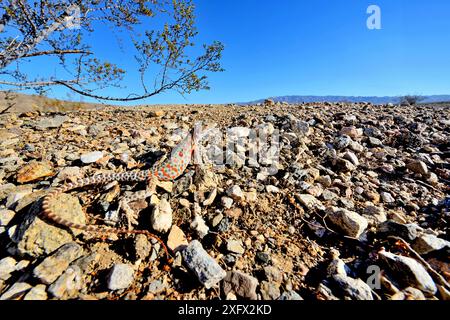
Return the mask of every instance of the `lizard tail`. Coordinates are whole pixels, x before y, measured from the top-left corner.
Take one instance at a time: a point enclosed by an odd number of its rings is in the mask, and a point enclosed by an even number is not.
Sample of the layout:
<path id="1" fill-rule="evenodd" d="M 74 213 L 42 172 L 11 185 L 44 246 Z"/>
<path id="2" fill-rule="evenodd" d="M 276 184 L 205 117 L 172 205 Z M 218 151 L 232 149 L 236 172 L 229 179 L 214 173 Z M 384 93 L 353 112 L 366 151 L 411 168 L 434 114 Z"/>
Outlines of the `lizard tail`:
<path id="1" fill-rule="evenodd" d="M 158 241 L 162 246 L 169 262 L 171 260 L 170 255 L 166 246 L 160 238 L 146 230 L 129 230 L 93 225 L 85 225 L 72 222 L 63 218 L 50 209 L 50 201 L 59 195 L 70 190 L 90 185 L 110 182 L 115 181 L 145 181 L 151 172 L 149 171 L 137 171 L 135 172 L 127 172 L 115 174 L 98 175 L 89 178 L 81 179 L 74 183 L 69 183 L 53 190 L 44 197 L 42 207 L 41 216 L 46 219 L 51 221 L 59 225 L 84 231 L 93 232 L 101 234 L 143 234 Z"/>

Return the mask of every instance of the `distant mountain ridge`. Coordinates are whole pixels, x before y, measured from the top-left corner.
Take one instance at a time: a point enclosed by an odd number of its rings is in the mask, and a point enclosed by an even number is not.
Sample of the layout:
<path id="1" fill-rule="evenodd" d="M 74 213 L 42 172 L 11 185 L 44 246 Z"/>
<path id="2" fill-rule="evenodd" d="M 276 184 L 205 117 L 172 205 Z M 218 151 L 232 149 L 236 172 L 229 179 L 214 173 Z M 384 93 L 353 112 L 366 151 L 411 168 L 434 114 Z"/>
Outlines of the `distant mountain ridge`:
<path id="1" fill-rule="evenodd" d="M 378 104 L 397 103 L 401 100 L 402 96 L 330 96 L 314 96 L 292 95 L 290 96 L 286 96 L 270 97 L 267 99 L 271 99 L 277 102 L 298 103 L 328 102 L 348 102 L 352 103 L 357 102 L 370 102 L 374 104 Z M 430 96 L 420 96 L 424 99 L 419 102 L 427 103 L 450 102 L 450 95 L 432 95 Z M 242 104 L 251 104 L 262 103 L 266 99 L 262 99 L 254 101 L 248 102 Z"/>

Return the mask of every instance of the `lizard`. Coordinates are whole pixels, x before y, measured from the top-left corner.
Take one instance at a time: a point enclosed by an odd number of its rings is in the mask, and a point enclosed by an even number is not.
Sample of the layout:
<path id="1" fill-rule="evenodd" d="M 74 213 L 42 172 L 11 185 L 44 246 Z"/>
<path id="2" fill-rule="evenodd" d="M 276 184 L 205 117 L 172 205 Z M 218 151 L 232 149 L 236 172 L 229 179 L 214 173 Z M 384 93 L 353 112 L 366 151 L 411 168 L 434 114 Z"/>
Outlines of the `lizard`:
<path id="1" fill-rule="evenodd" d="M 127 203 L 133 201 L 147 198 L 156 192 L 156 185 L 158 181 L 172 181 L 181 176 L 191 161 L 192 155 L 195 149 L 196 142 L 195 131 L 191 130 L 183 140 L 176 146 L 173 149 L 170 156 L 159 164 L 154 165 L 151 169 L 138 171 L 128 171 L 120 173 L 116 173 L 96 175 L 69 183 L 63 185 L 50 191 L 43 199 L 41 213 L 41 217 L 57 225 L 64 227 L 78 229 L 82 231 L 98 233 L 99 234 L 143 234 L 158 241 L 162 246 L 165 252 L 168 262 L 172 260 L 165 244 L 158 236 L 146 230 L 134 230 L 117 228 L 98 225 L 88 225 L 75 223 L 61 217 L 50 208 L 50 202 L 56 198 L 62 193 L 75 189 L 93 185 L 114 182 L 140 182 L 144 181 L 148 182 L 146 190 L 137 192 L 131 196 L 125 197 L 119 205 L 119 211 L 122 206 L 129 219 L 136 220 Z"/>

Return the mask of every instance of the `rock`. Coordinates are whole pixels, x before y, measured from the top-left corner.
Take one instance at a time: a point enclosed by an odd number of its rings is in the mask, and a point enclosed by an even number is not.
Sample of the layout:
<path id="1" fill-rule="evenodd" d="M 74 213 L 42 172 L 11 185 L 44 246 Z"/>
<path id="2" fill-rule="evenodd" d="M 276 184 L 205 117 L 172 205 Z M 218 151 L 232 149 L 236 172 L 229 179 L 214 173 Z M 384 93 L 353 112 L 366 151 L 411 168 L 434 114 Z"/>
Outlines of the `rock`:
<path id="1" fill-rule="evenodd" d="M 150 255 L 152 247 L 152 246 L 147 236 L 142 234 L 138 234 L 135 238 L 134 244 L 135 248 L 136 256 L 137 259 L 142 259 L 142 260 L 146 258 Z"/>
<path id="2" fill-rule="evenodd" d="M 359 300 L 373 300 L 372 292 L 370 287 L 366 283 L 360 279 L 354 279 L 350 277 L 340 274 L 335 274 L 332 278 L 336 283 L 339 287 L 339 290 L 343 291 L 344 294 L 352 299 Z"/>
<path id="3" fill-rule="evenodd" d="M 280 191 L 281 190 L 277 187 L 272 185 L 266 185 L 266 191 L 269 193 L 279 193 Z"/>
<path id="4" fill-rule="evenodd" d="M 228 293 L 232 292 L 240 297 L 245 299 L 256 300 L 257 298 L 256 289 L 258 285 L 258 280 L 251 276 L 241 272 L 237 271 L 228 271 L 226 276 L 223 280 L 222 285 L 223 291 L 226 296 Z"/>
<path id="5" fill-rule="evenodd" d="M 309 210 L 315 209 L 316 208 L 320 210 L 324 209 L 324 207 L 320 201 L 313 196 L 308 194 L 296 194 L 296 196 L 300 203 L 304 206 Z"/>
<path id="6" fill-rule="evenodd" d="M 107 285 L 108 289 L 114 291 L 119 290 L 126 289 L 133 283 L 135 271 L 130 265 L 126 264 L 115 264 L 111 269 L 107 279 Z"/>
<path id="7" fill-rule="evenodd" d="M 266 279 L 270 282 L 278 283 L 279 284 L 282 282 L 283 278 L 282 274 L 278 268 L 273 266 L 265 266 L 263 270 L 264 270 L 264 274 Z"/>
<path id="8" fill-rule="evenodd" d="M 11 221 L 14 217 L 15 216 L 15 212 L 11 210 L 4 209 L 0 209 L 0 226 L 6 227 Z"/>
<path id="9" fill-rule="evenodd" d="M 58 182 L 63 181 L 69 180 L 71 182 L 75 182 L 79 179 L 82 178 L 81 169 L 78 167 L 65 167 L 61 169 L 60 170 L 56 177 L 54 181 Z"/>
<path id="10" fill-rule="evenodd" d="M 32 287 L 30 284 L 23 282 L 16 282 L 5 292 L 0 296 L 0 300 L 17 300 L 29 291 Z"/>
<path id="11" fill-rule="evenodd" d="M 69 117 L 65 116 L 57 115 L 52 118 L 45 118 L 41 120 L 35 124 L 35 128 L 39 130 L 43 130 L 47 129 L 56 128 L 60 127 L 63 123 L 69 120 Z"/>
<path id="12" fill-rule="evenodd" d="M 224 197 L 221 198 L 221 202 L 222 204 L 226 209 L 230 209 L 232 207 L 233 203 L 233 199 L 224 196 Z"/>
<path id="13" fill-rule="evenodd" d="M 334 143 L 335 148 L 339 150 L 344 149 L 348 147 L 352 141 L 352 139 L 347 135 L 342 135 L 335 138 Z"/>
<path id="14" fill-rule="evenodd" d="M 256 261 L 261 264 L 265 265 L 269 263 L 270 261 L 270 255 L 264 252 L 258 251 L 256 254 Z"/>
<path id="15" fill-rule="evenodd" d="M 368 226 L 368 221 L 363 217 L 357 213 L 349 210 L 335 207 L 331 207 L 327 209 L 328 217 L 333 224 L 344 234 L 351 237 L 355 238 L 359 238 Z"/>
<path id="16" fill-rule="evenodd" d="M 335 165 L 338 170 L 344 172 L 350 172 L 355 170 L 357 168 L 351 162 L 345 159 L 340 158 L 336 158 L 338 159 L 335 159 Z"/>
<path id="17" fill-rule="evenodd" d="M 199 237 L 200 238 L 204 238 L 209 232 L 209 228 L 206 224 L 204 220 L 200 215 L 196 214 L 190 226 L 197 234 Z"/>
<path id="18" fill-rule="evenodd" d="M 227 190 L 227 195 L 231 197 L 233 199 L 237 201 L 241 201 L 244 199 L 244 195 L 241 189 L 238 185 L 235 185 L 231 187 Z"/>
<path id="19" fill-rule="evenodd" d="M 344 154 L 343 158 L 351 162 L 355 167 L 359 166 L 359 162 L 358 157 L 352 152 L 348 151 Z"/>
<path id="20" fill-rule="evenodd" d="M 365 208 L 363 212 L 363 216 L 367 219 L 369 223 L 376 226 L 386 221 L 387 219 L 386 215 L 383 208 L 371 205 L 370 205 Z"/>
<path id="21" fill-rule="evenodd" d="M 392 220 L 387 220 L 378 226 L 377 232 L 382 234 L 389 235 L 397 236 L 402 238 L 407 241 L 412 241 L 416 239 L 419 232 L 423 229 L 418 226 L 414 224 L 403 224 L 396 222 Z"/>
<path id="22" fill-rule="evenodd" d="M 272 282 L 264 281 L 262 281 L 260 285 L 260 289 L 261 295 L 263 300 L 275 300 L 279 298 L 281 294 L 280 291 L 279 285 Z"/>
<path id="23" fill-rule="evenodd" d="M 217 188 L 214 188 L 209 194 L 207 198 L 203 201 L 203 206 L 210 206 L 214 201 L 217 195 Z"/>
<path id="24" fill-rule="evenodd" d="M 48 298 L 46 290 L 46 286 L 42 284 L 39 284 L 34 287 L 24 296 L 23 300 L 47 300 Z"/>
<path id="25" fill-rule="evenodd" d="M 55 175 L 52 164 L 49 162 L 39 162 L 33 161 L 23 167 L 18 171 L 17 176 L 17 183 L 24 183 L 31 182 L 47 177 Z"/>
<path id="26" fill-rule="evenodd" d="M 160 280 L 155 280 L 149 284 L 148 293 L 157 294 L 158 294 L 166 290 L 167 285 Z"/>
<path id="27" fill-rule="evenodd" d="M 381 192 L 380 195 L 384 203 L 391 204 L 389 203 L 394 203 L 395 201 L 395 200 L 390 193 L 386 192 Z"/>
<path id="28" fill-rule="evenodd" d="M 413 160 L 406 164 L 407 169 L 408 169 L 413 172 L 424 176 L 428 174 L 428 168 L 426 164 L 422 161 L 418 160 Z"/>
<path id="29" fill-rule="evenodd" d="M 397 282 L 405 286 L 405 287 L 412 286 L 430 294 L 436 294 L 437 288 L 431 277 L 427 272 L 423 266 L 415 260 L 411 258 L 397 255 L 382 250 L 379 254 L 383 261 L 385 261 L 389 269 L 394 275 Z"/>
<path id="30" fill-rule="evenodd" d="M 16 245 L 19 253 L 25 255 L 29 255 L 33 257 L 38 257 L 44 254 L 47 255 L 54 251 L 63 245 L 72 241 L 72 235 L 63 228 L 47 223 L 40 219 L 37 215 L 41 210 L 41 204 L 38 200 L 30 209 L 29 213 L 25 216 L 23 221 L 16 229 L 12 236 L 12 239 Z M 80 224 L 86 224 L 86 218 L 82 208 L 77 198 L 67 194 L 60 194 L 58 197 L 49 202 L 50 209 L 66 220 Z M 75 229 L 71 229 L 73 234 L 78 235 L 83 231 Z"/>
<path id="31" fill-rule="evenodd" d="M 82 163 L 87 164 L 94 163 L 98 161 L 102 158 L 104 157 L 104 155 L 102 151 L 96 151 L 92 152 L 81 155 L 80 159 Z"/>
<path id="32" fill-rule="evenodd" d="M 72 299 L 77 297 L 84 284 L 82 273 L 78 266 L 71 266 L 65 270 L 65 271 L 53 284 L 49 286 L 48 291 L 51 294 L 56 298 L 61 299 Z"/>
<path id="33" fill-rule="evenodd" d="M 201 283 L 208 289 L 212 287 L 222 280 L 226 275 L 226 273 L 220 266 L 203 248 L 200 242 L 194 239 L 182 252 L 183 260 L 186 265 L 196 276 Z"/>
<path id="34" fill-rule="evenodd" d="M 165 233 L 171 228 L 172 224 L 173 217 L 172 213 L 172 209 L 169 202 L 165 199 L 162 199 L 159 204 L 154 207 L 150 218 L 151 220 L 151 225 L 154 230 L 158 232 Z"/>
<path id="35" fill-rule="evenodd" d="M 242 242 L 238 240 L 230 239 L 227 242 L 227 250 L 230 252 L 242 255 L 245 251 L 245 250 L 242 245 Z"/>
<path id="36" fill-rule="evenodd" d="M 168 236 L 167 245 L 168 248 L 174 252 L 182 250 L 188 246 L 188 242 L 184 233 L 178 226 L 174 225 L 173 225 Z"/>
<path id="37" fill-rule="evenodd" d="M 339 131 L 340 135 L 346 135 L 353 139 L 356 139 L 362 137 L 363 133 L 363 129 L 359 128 L 358 129 L 354 126 L 349 126 L 351 127 L 344 127 Z"/>
<path id="38" fill-rule="evenodd" d="M 431 252 L 440 250 L 446 247 L 450 249 L 450 242 L 430 234 L 424 234 L 416 238 L 412 245 L 412 248 L 418 253 L 422 255 L 427 254 Z"/>
<path id="39" fill-rule="evenodd" d="M 279 300 L 304 300 L 298 293 L 292 290 L 290 290 L 282 293 L 278 299 Z"/>
<path id="40" fill-rule="evenodd" d="M 73 242 L 64 245 L 59 248 L 55 253 L 48 257 L 43 260 L 39 265 L 34 268 L 33 272 L 33 276 L 37 278 L 43 282 L 43 283 L 48 285 L 54 282 L 68 267 L 70 263 L 83 255 L 83 248 L 79 245 Z"/>
<path id="41" fill-rule="evenodd" d="M 28 195 L 32 193 L 32 188 L 28 186 L 22 186 L 17 188 L 8 195 L 5 205 L 8 209 L 15 209 L 15 208 L 20 200 Z"/>
<path id="42" fill-rule="evenodd" d="M 412 287 L 408 287 L 402 291 L 405 295 L 406 300 L 426 300 L 425 296 L 424 295 L 421 291 L 417 289 Z"/>
<path id="43" fill-rule="evenodd" d="M 13 273 L 16 269 L 16 265 L 17 263 L 15 259 L 11 257 L 6 257 L 0 260 L 0 280 L 6 281 L 7 280 L 10 278 L 12 271 Z"/>

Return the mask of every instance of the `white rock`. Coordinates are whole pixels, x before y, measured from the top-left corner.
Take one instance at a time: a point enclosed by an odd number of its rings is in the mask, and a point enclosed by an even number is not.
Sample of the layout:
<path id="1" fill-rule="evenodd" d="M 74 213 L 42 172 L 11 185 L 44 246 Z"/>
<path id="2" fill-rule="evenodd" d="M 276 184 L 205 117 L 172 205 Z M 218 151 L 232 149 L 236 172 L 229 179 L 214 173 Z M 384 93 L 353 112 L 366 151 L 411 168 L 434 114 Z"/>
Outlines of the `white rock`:
<path id="1" fill-rule="evenodd" d="M 182 252 L 183 260 L 186 265 L 197 277 L 200 282 L 208 289 L 212 287 L 221 281 L 226 276 L 226 272 L 221 267 L 203 248 L 200 242 L 194 239 Z"/>
<path id="2" fill-rule="evenodd" d="M 233 199 L 237 201 L 240 201 L 244 199 L 244 195 L 242 190 L 241 189 L 238 185 L 235 185 L 231 187 L 227 190 L 227 195 L 231 197 Z"/>
<path id="3" fill-rule="evenodd" d="M 200 215 L 196 214 L 190 226 L 197 234 L 200 238 L 202 238 L 206 236 L 209 232 L 209 228 L 206 224 L 204 220 Z"/>
<path id="4" fill-rule="evenodd" d="M 15 259 L 11 257 L 6 257 L 0 260 L 0 280 L 6 280 L 10 278 L 12 272 L 16 271 L 16 265 L 17 263 Z"/>
<path id="5" fill-rule="evenodd" d="M 8 225 L 15 215 L 15 212 L 11 210 L 1 209 L 0 212 L 0 226 L 4 226 L 4 227 Z"/>
<path id="6" fill-rule="evenodd" d="M 439 238 L 434 235 L 428 234 L 423 234 L 423 235 L 417 238 L 416 239 L 413 244 L 413 249 L 417 251 L 420 254 L 427 254 L 431 252 L 440 250 L 446 247 L 450 249 L 450 242 L 443 239 Z"/>
<path id="7" fill-rule="evenodd" d="M 107 285 L 108 289 L 113 290 L 120 290 L 128 288 L 134 280 L 134 272 L 133 268 L 129 265 L 125 264 L 115 264 L 112 268 L 109 274 L 107 281 Z"/>
<path id="8" fill-rule="evenodd" d="M 221 198 L 221 202 L 223 206 L 227 209 L 230 209 L 232 207 L 234 200 L 228 197 L 226 197 L 225 196 Z"/>
<path id="9" fill-rule="evenodd" d="M 103 156 L 103 152 L 99 151 L 96 151 L 81 155 L 80 159 L 84 164 L 88 164 L 96 162 L 102 158 Z"/>
<path id="10" fill-rule="evenodd" d="M 158 205 L 154 207 L 151 216 L 151 224 L 153 229 L 158 232 L 165 233 L 171 228 L 173 219 L 172 209 L 169 202 L 163 198 Z"/>
<path id="11" fill-rule="evenodd" d="M 418 262 L 415 259 L 398 255 L 393 254 L 385 251 L 380 251 L 379 255 L 387 264 L 391 271 L 393 273 L 397 276 L 396 280 L 406 286 L 412 286 L 417 288 L 427 293 L 436 294 L 437 288 L 433 280 L 424 267 Z"/>
<path id="12" fill-rule="evenodd" d="M 368 221 L 363 217 L 357 213 L 346 209 L 334 207 L 327 208 L 328 217 L 335 226 L 340 229 L 342 233 L 350 237 L 359 238 L 361 234 L 365 231 L 368 226 Z"/>
<path id="13" fill-rule="evenodd" d="M 266 191 L 269 193 L 279 193 L 280 191 L 281 190 L 277 187 L 272 185 L 266 185 Z"/>

